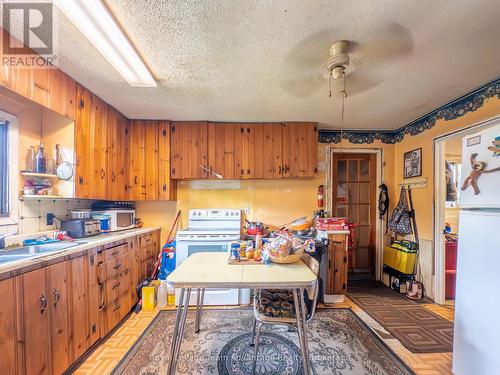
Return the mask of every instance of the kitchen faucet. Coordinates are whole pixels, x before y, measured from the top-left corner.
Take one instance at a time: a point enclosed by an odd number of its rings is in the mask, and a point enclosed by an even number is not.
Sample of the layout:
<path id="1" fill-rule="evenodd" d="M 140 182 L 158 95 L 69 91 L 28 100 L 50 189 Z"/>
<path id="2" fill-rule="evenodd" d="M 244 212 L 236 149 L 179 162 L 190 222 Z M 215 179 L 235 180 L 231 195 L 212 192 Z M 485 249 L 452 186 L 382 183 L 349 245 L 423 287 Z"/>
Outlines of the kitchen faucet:
<path id="1" fill-rule="evenodd" d="M 0 234 L 0 250 L 5 249 L 5 238 L 8 236 L 15 235 L 18 233 L 16 232 L 10 232 L 12 233 L 8 233 Z"/>

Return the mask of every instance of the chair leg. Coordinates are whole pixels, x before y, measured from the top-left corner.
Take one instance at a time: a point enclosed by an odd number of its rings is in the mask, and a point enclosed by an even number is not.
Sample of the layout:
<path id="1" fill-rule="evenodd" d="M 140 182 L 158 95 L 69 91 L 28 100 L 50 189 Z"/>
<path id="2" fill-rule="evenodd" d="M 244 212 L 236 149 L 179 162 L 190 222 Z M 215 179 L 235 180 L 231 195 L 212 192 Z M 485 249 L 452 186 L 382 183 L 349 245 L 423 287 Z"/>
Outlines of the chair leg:
<path id="1" fill-rule="evenodd" d="M 257 321 L 254 317 L 252 332 L 251 337 L 250 346 L 254 346 L 255 342 L 256 326 Z"/>
<path id="2" fill-rule="evenodd" d="M 256 327 L 255 346 L 254 356 L 253 363 L 253 369 L 252 373 L 255 374 L 256 369 L 257 357 L 259 345 L 260 335 L 261 329 L 263 325 L 263 324 L 259 322 Z"/>

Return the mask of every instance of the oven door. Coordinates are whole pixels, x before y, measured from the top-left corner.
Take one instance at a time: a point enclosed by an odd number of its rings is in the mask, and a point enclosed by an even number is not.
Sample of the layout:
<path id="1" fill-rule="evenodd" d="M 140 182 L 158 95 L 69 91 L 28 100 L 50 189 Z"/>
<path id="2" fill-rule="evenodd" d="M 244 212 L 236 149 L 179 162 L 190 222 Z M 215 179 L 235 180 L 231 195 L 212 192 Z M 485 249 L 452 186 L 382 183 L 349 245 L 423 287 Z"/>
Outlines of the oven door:
<path id="1" fill-rule="evenodd" d="M 191 255 L 200 252 L 227 252 L 229 257 L 230 240 L 219 240 L 209 241 L 205 240 L 201 241 L 191 240 L 183 240 L 177 237 L 176 242 L 176 268 Z M 230 289 L 220 288 L 205 289 L 204 305 L 230 305 L 249 304 L 249 290 Z M 192 291 L 190 299 L 190 305 L 196 305 L 196 291 Z M 180 290 L 176 289 L 176 304 L 179 303 Z"/>

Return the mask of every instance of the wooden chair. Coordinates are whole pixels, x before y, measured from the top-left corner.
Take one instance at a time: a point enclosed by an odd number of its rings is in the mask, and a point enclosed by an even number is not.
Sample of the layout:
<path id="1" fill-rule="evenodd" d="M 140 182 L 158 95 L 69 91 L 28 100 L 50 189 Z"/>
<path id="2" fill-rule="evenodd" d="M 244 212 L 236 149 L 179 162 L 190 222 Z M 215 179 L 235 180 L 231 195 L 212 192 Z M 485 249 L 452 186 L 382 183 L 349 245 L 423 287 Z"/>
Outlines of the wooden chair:
<path id="1" fill-rule="evenodd" d="M 254 300 L 254 320 L 250 346 L 255 346 L 255 351 L 253 365 L 253 374 L 255 370 L 259 345 L 260 333 L 264 324 L 279 325 L 285 325 L 297 330 L 300 335 L 295 308 L 293 293 L 291 290 L 279 289 L 274 290 L 270 289 L 259 289 L 255 291 Z M 310 321 L 313 317 L 316 309 L 318 294 L 318 279 L 312 288 L 307 289 L 307 293 L 304 293 L 305 304 L 307 308 L 306 317 L 306 323 Z M 308 254 L 302 254 L 301 259 L 318 278 L 319 270 L 319 262 Z"/>

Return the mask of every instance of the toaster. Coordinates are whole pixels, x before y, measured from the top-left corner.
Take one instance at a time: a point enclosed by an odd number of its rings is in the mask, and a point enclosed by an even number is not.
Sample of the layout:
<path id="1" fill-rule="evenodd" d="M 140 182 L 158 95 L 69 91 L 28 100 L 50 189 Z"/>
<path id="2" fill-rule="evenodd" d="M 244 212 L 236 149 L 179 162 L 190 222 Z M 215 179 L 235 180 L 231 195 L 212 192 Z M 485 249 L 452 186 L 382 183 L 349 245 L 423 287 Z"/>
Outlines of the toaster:
<path id="1" fill-rule="evenodd" d="M 101 233 L 101 225 L 100 220 L 96 219 L 73 219 L 71 220 L 65 220 L 61 222 L 60 230 L 67 232 L 68 236 L 75 238 L 80 238 L 93 236 Z"/>

